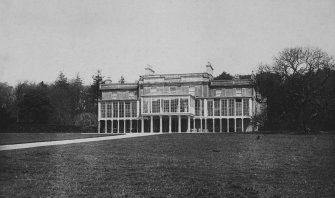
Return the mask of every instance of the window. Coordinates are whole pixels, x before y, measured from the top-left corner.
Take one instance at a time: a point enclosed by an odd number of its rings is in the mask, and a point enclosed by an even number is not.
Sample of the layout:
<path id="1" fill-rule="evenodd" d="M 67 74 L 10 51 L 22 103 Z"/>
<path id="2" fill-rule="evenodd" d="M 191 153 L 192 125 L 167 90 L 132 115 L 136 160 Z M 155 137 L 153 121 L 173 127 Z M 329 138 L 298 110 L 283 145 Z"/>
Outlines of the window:
<path id="1" fill-rule="evenodd" d="M 106 116 L 106 106 L 105 102 L 102 102 L 101 105 L 101 118 L 105 118 Z"/>
<path id="2" fill-rule="evenodd" d="M 150 88 L 150 93 L 156 93 L 157 91 L 157 89 L 155 88 Z"/>
<path id="3" fill-rule="evenodd" d="M 181 98 L 180 101 L 180 112 L 188 112 L 188 99 L 187 98 L 185 99 Z"/>
<path id="4" fill-rule="evenodd" d="M 215 95 L 216 97 L 220 97 L 221 95 L 221 90 L 216 90 L 216 94 Z"/>
<path id="5" fill-rule="evenodd" d="M 146 98 L 144 98 L 143 101 L 143 113 L 150 113 L 150 99 Z"/>
<path id="6" fill-rule="evenodd" d="M 137 117 L 137 102 L 135 101 L 136 102 L 131 102 L 131 117 Z"/>
<path id="7" fill-rule="evenodd" d="M 241 97 L 242 95 L 242 89 L 240 88 L 236 88 L 236 94 L 234 95 Z"/>
<path id="8" fill-rule="evenodd" d="M 195 93 L 195 87 L 189 87 L 189 93 L 192 95 L 196 94 Z"/>
<path id="9" fill-rule="evenodd" d="M 227 99 L 223 99 L 221 102 L 221 115 L 223 116 L 227 116 L 228 115 L 227 110 Z"/>
<path id="10" fill-rule="evenodd" d="M 152 99 L 152 113 L 159 113 L 160 111 L 160 99 Z"/>
<path id="11" fill-rule="evenodd" d="M 125 102 L 125 117 L 130 117 L 130 102 Z"/>
<path id="12" fill-rule="evenodd" d="M 164 112 L 169 112 L 170 110 L 170 103 L 169 99 L 162 99 L 163 111 Z"/>
<path id="13" fill-rule="evenodd" d="M 148 87 L 144 87 L 143 92 L 144 90 L 144 94 L 146 94 L 150 93 L 150 88 Z"/>
<path id="14" fill-rule="evenodd" d="M 234 106 L 234 101 L 236 100 L 232 99 L 229 99 L 229 108 L 228 106 L 229 112 L 228 111 L 229 115 L 230 116 L 234 116 L 235 109 Z"/>
<path id="15" fill-rule="evenodd" d="M 176 93 L 176 87 L 170 87 L 170 92 L 172 93 Z"/>
<path id="16" fill-rule="evenodd" d="M 196 116 L 200 116 L 200 114 L 201 112 L 200 113 L 201 108 L 200 104 L 201 106 L 201 101 L 199 100 L 195 100 L 195 114 Z"/>
<path id="17" fill-rule="evenodd" d="M 220 100 L 214 100 L 214 116 L 220 116 Z"/>
<path id="18" fill-rule="evenodd" d="M 243 99 L 243 115 L 245 116 L 249 116 L 249 99 Z"/>
<path id="19" fill-rule="evenodd" d="M 171 112 L 177 112 L 178 108 L 179 99 L 171 99 Z"/>
<path id="20" fill-rule="evenodd" d="M 208 100 L 207 103 L 207 108 L 208 116 L 213 116 L 213 101 L 212 100 Z"/>
<path id="21" fill-rule="evenodd" d="M 226 96 L 226 90 L 224 89 L 222 89 L 221 94 L 222 96 Z"/>
<path id="22" fill-rule="evenodd" d="M 113 117 L 117 118 L 118 116 L 118 102 L 113 102 Z"/>
<path id="23" fill-rule="evenodd" d="M 242 116 L 242 99 L 236 99 L 236 116 Z"/>
<path id="24" fill-rule="evenodd" d="M 108 103 L 107 104 L 107 117 L 110 118 L 112 117 L 112 103 L 110 102 Z"/>
<path id="25" fill-rule="evenodd" d="M 124 117 L 124 102 L 119 102 L 119 117 Z"/>

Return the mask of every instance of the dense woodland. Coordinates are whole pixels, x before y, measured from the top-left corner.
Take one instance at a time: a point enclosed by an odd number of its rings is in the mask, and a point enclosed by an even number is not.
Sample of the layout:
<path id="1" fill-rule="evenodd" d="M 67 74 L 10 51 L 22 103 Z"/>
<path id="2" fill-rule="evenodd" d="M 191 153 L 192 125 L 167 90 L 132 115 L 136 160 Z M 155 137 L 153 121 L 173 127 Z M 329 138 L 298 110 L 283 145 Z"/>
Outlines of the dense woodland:
<path id="1" fill-rule="evenodd" d="M 288 131 L 297 130 L 308 133 L 323 130 L 335 130 L 335 68 L 334 59 L 325 52 L 317 48 L 305 48 L 299 47 L 285 49 L 276 56 L 273 63 L 259 65 L 255 74 L 254 83 L 257 93 L 257 101 L 266 105 L 265 110 L 253 117 L 252 123 L 261 129 L 275 131 Z M 101 96 L 99 85 L 105 80 L 98 70 L 92 77 L 92 84 L 84 85 L 79 75 L 74 79 L 69 79 L 61 72 L 53 83 L 49 84 L 44 83 L 22 82 L 13 87 L 4 82 L 0 82 L 0 132 L 94 132 L 97 128 L 97 102 Z M 231 74 L 224 72 L 213 79 L 222 80 L 230 80 L 234 78 Z M 252 75 L 239 75 L 239 79 L 250 79 Z M 121 76 L 121 84 L 125 81 Z"/>

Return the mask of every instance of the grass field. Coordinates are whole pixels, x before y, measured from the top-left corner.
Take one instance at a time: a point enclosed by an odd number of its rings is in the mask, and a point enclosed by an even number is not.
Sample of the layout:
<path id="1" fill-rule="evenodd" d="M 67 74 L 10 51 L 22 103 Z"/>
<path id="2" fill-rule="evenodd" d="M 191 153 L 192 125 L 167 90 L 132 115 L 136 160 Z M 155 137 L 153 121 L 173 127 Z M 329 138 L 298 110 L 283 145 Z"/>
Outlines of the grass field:
<path id="1" fill-rule="evenodd" d="M 0 133 L 0 145 L 14 144 L 25 143 L 37 142 L 52 141 L 60 140 L 77 139 L 85 138 L 98 137 L 114 135 L 120 135 L 118 134 L 102 134 L 104 133 L 98 134 L 90 134 L 70 133 Z"/>
<path id="2" fill-rule="evenodd" d="M 278 134 L 262 135 L 261 139 L 256 141 L 256 135 L 248 134 L 167 134 L 163 135 L 67 145 L 7 151 L 0 152 L 0 196 L 7 197 L 159 197 L 335 197 L 335 135 L 282 135 Z"/>

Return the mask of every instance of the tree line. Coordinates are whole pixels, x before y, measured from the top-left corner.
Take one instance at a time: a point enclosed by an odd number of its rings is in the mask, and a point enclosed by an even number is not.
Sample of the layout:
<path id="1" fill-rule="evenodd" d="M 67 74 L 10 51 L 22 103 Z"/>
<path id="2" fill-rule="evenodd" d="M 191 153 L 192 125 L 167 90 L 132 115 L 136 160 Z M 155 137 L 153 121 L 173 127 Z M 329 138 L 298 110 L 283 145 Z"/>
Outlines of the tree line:
<path id="1" fill-rule="evenodd" d="M 84 85 L 82 80 L 78 74 L 74 79 L 68 79 L 61 71 L 54 83 L 48 84 L 43 82 L 37 83 L 27 81 L 18 83 L 15 87 L 10 86 L 6 83 L 0 81 L 0 127 L 1 131 L 21 131 L 28 130 L 26 125 L 33 126 L 76 126 L 79 127 L 74 130 L 95 130 L 97 125 L 97 103 L 101 96 L 99 89 L 99 85 L 103 82 L 103 77 L 98 69 L 96 74 L 92 76 L 92 83 L 89 85 Z M 51 130 L 45 127 L 40 130 Z M 55 130 L 59 130 L 59 127 L 56 127 Z M 16 128 L 21 126 L 21 130 Z M 69 128 L 73 131 L 73 127 Z"/>
<path id="2" fill-rule="evenodd" d="M 335 68 L 334 59 L 321 49 L 297 47 L 284 49 L 275 56 L 272 63 L 259 65 L 255 74 L 249 75 L 239 75 L 239 79 L 252 79 L 257 94 L 256 100 L 265 107 L 252 117 L 252 123 L 263 130 L 300 130 L 306 132 L 335 129 Z M 18 83 L 14 88 L 4 82 L 0 82 L 0 131 L 28 131 L 27 126 L 49 126 L 74 126 L 78 128 L 65 128 L 64 131 L 96 131 L 97 125 L 97 103 L 101 96 L 99 89 L 100 84 L 104 82 L 100 70 L 92 78 L 92 84 L 84 86 L 82 80 L 78 74 L 74 79 L 69 79 L 61 72 L 52 84 L 25 82 Z M 220 80 L 230 80 L 235 78 L 231 74 L 224 72 L 213 79 Z M 64 130 L 63 128 L 55 127 L 54 131 Z M 125 79 L 121 77 L 120 83 L 124 83 Z M 41 131 L 50 129 L 41 128 Z M 16 129 L 19 125 L 24 127 Z M 31 131 L 37 130 L 34 127 Z"/>

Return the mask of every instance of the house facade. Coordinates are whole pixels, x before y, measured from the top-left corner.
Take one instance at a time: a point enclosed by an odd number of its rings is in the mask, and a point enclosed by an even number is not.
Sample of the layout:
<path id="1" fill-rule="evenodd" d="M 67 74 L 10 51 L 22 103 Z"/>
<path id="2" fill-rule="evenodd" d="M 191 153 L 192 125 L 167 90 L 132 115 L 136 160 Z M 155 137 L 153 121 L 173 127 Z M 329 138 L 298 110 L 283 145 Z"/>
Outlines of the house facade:
<path id="1" fill-rule="evenodd" d="M 206 72 L 200 73 L 172 74 L 155 74 L 154 70 L 150 67 L 145 68 L 145 75 L 141 76 L 136 83 L 113 83 L 109 80 L 100 86 L 102 97 L 98 104 L 99 133 L 142 133 L 146 132 L 153 133 L 192 132 L 250 132 L 254 130 L 251 125 L 251 118 L 256 112 L 255 92 L 251 79 L 213 80 L 213 68 L 209 63 L 206 67 Z"/>

